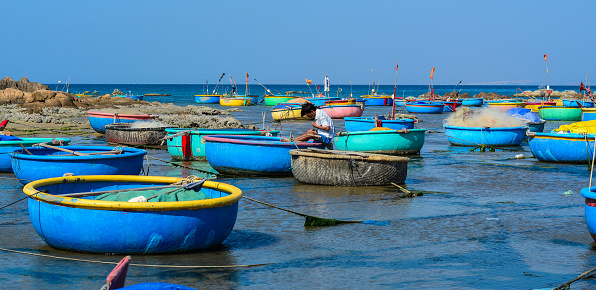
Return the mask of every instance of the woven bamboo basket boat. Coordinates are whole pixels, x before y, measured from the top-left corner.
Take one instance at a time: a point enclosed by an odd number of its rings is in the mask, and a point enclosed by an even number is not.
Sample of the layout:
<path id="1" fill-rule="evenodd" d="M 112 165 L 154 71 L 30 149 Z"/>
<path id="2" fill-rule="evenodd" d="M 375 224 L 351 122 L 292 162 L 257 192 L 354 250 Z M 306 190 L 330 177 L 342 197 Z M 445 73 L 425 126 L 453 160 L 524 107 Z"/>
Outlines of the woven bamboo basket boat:
<path id="1" fill-rule="evenodd" d="M 407 174 L 407 165 L 410 159 L 406 157 L 393 156 L 349 151 L 326 150 L 314 149 L 295 149 L 290 151 L 292 171 L 293 175 L 301 182 L 309 184 L 344 186 L 371 186 L 388 185 L 392 183 L 399 184 L 404 184 Z"/>
<path id="2" fill-rule="evenodd" d="M 165 130 L 167 128 L 175 128 L 171 126 L 136 128 L 131 128 L 132 123 L 118 123 L 105 126 L 105 136 L 107 142 L 112 143 L 131 145 L 159 145 L 161 141 L 167 134 Z"/>

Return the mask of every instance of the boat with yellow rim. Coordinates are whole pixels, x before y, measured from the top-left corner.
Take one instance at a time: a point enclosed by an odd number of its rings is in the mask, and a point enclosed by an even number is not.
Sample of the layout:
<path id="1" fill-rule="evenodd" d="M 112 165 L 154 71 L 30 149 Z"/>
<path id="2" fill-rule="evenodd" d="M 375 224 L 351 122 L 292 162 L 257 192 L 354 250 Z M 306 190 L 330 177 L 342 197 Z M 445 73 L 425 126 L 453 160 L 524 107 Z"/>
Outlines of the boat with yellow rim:
<path id="1" fill-rule="evenodd" d="M 521 101 L 490 101 L 485 103 L 490 107 L 497 108 L 506 111 L 512 108 L 525 108 L 526 104 L 525 102 Z"/>
<path id="2" fill-rule="evenodd" d="M 123 175 L 85 175 L 81 176 L 66 176 L 39 180 L 26 184 L 22 191 L 29 196 L 28 203 L 29 216 L 34 229 L 47 244 L 55 248 L 74 251 L 100 253 L 145 254 L 183 252 L 194 251 L 221 244 L 231 232 L 235 224 L 238 210 L 238 202 L 242 196 L 241 189 L 225 183 L 176 177 Z"/>
<path id="3" fill-rule="evenodd" d="M 357 104 L 356 99 L 352 98 L 353 99 L 347 99 L 333 100 L 329 100 L 325 101 L 325 105 L 327 106 L 342 105 L 355 105 Z"/>
<path id="4" fill-rule="evenodd" d="M 302 119 L 307 119 L 301 116 L 301 109 L 302 103 L 281 103 L 274 106 L 271 111 L 272 118 L 275 120 L 281 120 Z"/>
<path id="5" fill-rule="evenodd" d="M 528 100 L 527 99 L 525 108 L 529 109 L 536 113 L 540 112 L 539 111 L 539 107 L 544 106 L 556 106 L 558 102 L 554 101 L 534 100 Z"/>
<path id="6" fill-rule="evenodd" d="M 251 104 L 251 100 L 253 100 L 249 97 L 221 97 L 219 100 L 220 105 L 225 106 L 250 106 Z"/>

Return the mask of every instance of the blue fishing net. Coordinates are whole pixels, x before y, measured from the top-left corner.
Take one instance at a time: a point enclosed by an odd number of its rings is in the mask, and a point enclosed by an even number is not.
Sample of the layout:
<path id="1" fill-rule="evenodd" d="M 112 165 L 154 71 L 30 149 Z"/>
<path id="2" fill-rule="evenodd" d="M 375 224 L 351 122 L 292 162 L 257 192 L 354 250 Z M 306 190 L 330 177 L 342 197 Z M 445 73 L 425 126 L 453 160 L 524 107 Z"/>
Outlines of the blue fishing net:
<path id="1" fill-rule="evenodd" d="M 525 119 L 531 122 L 541 122 L 541 120 L 537 114 L 533 112 L 529 109 L 523 108 L 512 108 L 507 111 L 507 112 L 510 116 L 518 118 Z"/>

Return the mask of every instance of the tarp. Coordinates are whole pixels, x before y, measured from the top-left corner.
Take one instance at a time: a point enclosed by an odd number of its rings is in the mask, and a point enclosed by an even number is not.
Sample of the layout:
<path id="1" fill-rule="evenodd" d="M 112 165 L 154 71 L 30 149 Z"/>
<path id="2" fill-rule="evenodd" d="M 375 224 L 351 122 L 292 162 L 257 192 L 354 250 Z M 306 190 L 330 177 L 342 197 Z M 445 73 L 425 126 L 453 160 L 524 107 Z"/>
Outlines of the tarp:
<path id="1" fill-rule="evenodd" d="M 590 121 L 586 121 L 578 122 L 566 125 L 562 125 L 558 128 L 553 130 L 553 131 L 560 132 L 565 132 L 583 134 L 581 133 L 590 134 L 596 134 L 596 120 L 592 120 Z"/>
<path id="2" fill-rule="evenodd" d="M 107 193 L 99 196 L 95 198 L 95 200 L 114 201 L 127 201 L 135 197 L 139 196 L 143 196 L 147 198 L 157 195 L 159 196 L 153 198 L 148 201 L 151 202 L 161 202 L 184 201 L 201 200 L 210 198 L 206 194 L 201 191 L 197 192 L 193 190 L 186 190 L 182 188 L 178 190 L 168 193 L 176 188 L 164 188 L 166 189 L 152 190 L 147 190 L 137 191 L 133 190 L 129 191 L 114 193 Z"/>
<path id="3" fill-rule="evenodd" d="M 531 122 L 540 122 L 542 121 L 536 113 L 532 112 L 532 110 L 524 108 L 512 108 L 507 111 L 507 112 L 510 116 L 518 118 L 525 119 Z"/>

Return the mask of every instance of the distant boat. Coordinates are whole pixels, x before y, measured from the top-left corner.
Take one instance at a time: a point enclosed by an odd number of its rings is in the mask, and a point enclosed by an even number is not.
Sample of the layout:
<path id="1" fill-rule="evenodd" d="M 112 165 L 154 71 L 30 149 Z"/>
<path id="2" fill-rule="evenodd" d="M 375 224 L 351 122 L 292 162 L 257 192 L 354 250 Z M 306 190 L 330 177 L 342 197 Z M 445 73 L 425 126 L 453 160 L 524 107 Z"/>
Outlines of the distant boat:
<path id="1" fill-rule="evenodd" d="M 196 103 L 213 104 L 218 104 L 222 95 L 213 95 L 210 94 L 206 95 L 195 95 L 195 101 Z"/>
<path id="2" fill-rule="evenodd" d="M 406 102 L 405 104 L 405 108 L 407 112 L 412 113 L 438 114 L 443 113 L 445 109 L 445 105 L 443 103 L 427 101 L 417 101 L 413 102 Z"/>
<path id="3" fill-rule="evenodd" d="M 251 98 L 241 97 L 235 97 L 231 96 L 233 97 L 221 97 L 219 100 L 220 105 L 225 106 L 250 106 L 251 104 Z"/>
<path id="4" fill-rule="evenodd" d="M 292 99 L 296 98 L 296 96 L 294 96 L 294 92 L 286 92 L 286 95 L 265 95 L 264 97 L 264 101 L 266 106 L 274 106 L 280 103 L 284 103 L 287 102 Z"/>

